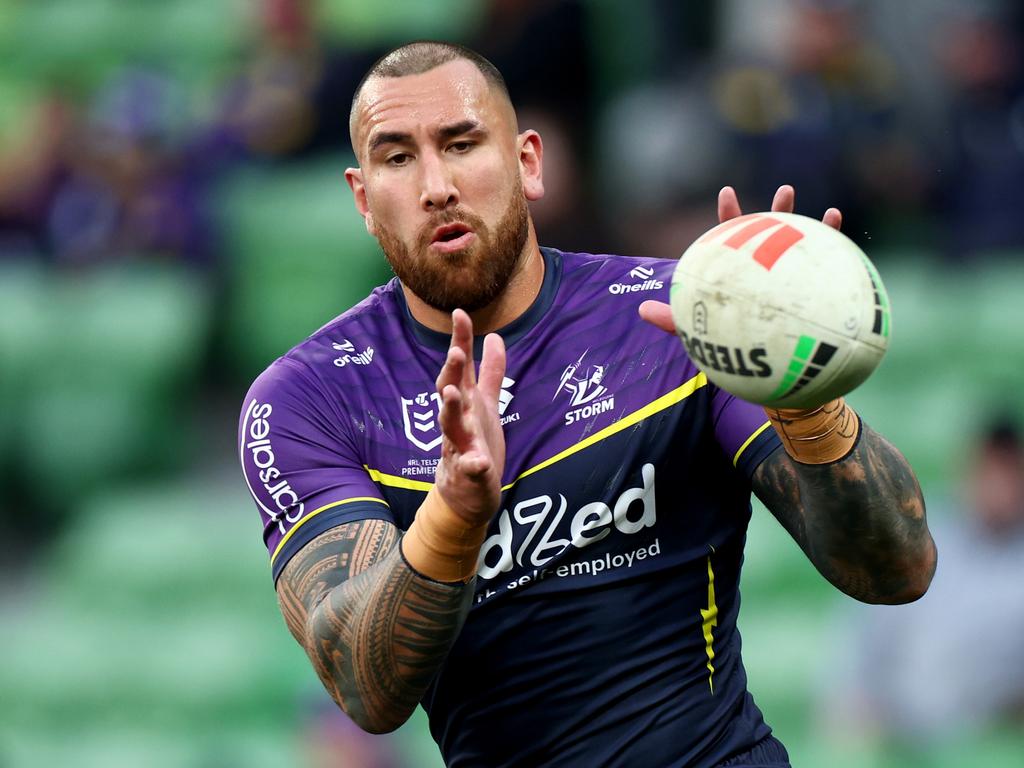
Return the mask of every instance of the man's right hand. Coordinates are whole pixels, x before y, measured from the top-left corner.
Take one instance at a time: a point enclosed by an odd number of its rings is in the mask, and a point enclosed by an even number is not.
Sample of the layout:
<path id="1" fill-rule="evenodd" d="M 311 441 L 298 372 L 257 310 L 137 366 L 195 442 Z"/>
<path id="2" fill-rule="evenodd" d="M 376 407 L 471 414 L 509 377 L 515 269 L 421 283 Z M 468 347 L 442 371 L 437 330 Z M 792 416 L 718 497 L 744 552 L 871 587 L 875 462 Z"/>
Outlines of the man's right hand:
<path id="1" fill-rule="evenodd" d="M 487 334 L 478 378 L 473 366 L 473 328 L 469 314 L 458 308 L 452 315 L 453 327 L 452 338 L 446 361 L 436 381 L 437 390 L 442 400 L 440 423 L 443 434 L 442 455 L 435 477 L 435 487 L 449 507 L 472 526 L 489 523 L 500 505 L 501 481 L 505 460 L 505 442 L 498 411 L 498 398 L 505 371 L 506 355 L 503 340 L 496 334 Z"/>

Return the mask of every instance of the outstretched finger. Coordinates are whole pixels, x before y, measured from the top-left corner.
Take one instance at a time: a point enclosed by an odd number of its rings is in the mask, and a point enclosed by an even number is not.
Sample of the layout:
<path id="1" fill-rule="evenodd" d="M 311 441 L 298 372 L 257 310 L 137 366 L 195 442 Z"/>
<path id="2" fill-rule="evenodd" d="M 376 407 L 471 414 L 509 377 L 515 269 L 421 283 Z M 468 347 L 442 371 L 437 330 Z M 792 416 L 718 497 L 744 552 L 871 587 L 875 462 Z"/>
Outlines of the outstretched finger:
<path id="1" fill-rule="evenodd" d="M 485 336 L 483 353 L 478 378 L 478 386 L 483 395 L 490 401 L 496 401 L 500 392 L 506 369 L 506 352 L 503 340 L 498 334 L 492 333 Z"/>
<path id="2" fill-rule="evenodd" d="M 463 403 L 461 391 L 456 385 L 450 384 L 442 388 L 441 395 L 440 424 L 442 432 L 456 452 L 463 453 L 470 449 L 472 436 L 463 419 Z"/>
<path id="3" fill-rule="evenodd" d="M 475 385 L 476 378 L 473 363 L 473 331 L 472 322 L 468 314 L 463 309 L 455 309 L 452 314 L 453 329 L 452 334 L 451 347 L 461 349 L 468 363 L 463 369 L 462 380 L 459 385 L 468 390 Z"/>
<path id="4" fill-rule="evenodd" d="M 827 210 L 824 215 L 822 221 L 827 225 L 837 230 L 841 229 L 842 219 L 842 213 L 836 208 L 832 207 Z"/>
<path id="5" fill-rule="evenodd" d="M 449 385 L 461 387 L 467 365 L 467 358 L 465 353 L 460 347 L 452 346 L 449 350 L 444 364 L 436 380 L 436 389 L 439 394 L 443 392 L 444 388 Z"/>
<path id="6" fill-rule="evenodd" d="M 742 213 L 735 190 L 730 186 L 725 186 L 720 191 L 718 197 L 718 215 L 720 223 L 731 219 L 741 215 Z"/>
<path id="7" fill-rule="evenodd" d="M 793 213 L 795 204 L 795 189 L 790 185 L 783 185 L 779 187 L 774 196 L 771 208 L 772 212 L 780 212 Z"/>

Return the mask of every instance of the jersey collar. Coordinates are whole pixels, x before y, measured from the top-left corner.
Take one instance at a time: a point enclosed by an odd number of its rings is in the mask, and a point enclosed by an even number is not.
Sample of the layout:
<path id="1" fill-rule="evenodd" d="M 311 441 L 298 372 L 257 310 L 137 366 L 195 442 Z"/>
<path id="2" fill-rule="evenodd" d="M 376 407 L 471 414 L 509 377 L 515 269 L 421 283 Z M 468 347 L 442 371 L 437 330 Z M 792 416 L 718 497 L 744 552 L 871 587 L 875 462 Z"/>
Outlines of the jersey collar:
<path id="1" fill-rule="evenodd" d="M 536 325 L 549 309 L 554 301 L 562 276 L 562 253 L 554 248 L 540 247 L 545 266 L 544 278 L 538 295 L 528 309 L 521 315 L 510 323 L 496 331 L 504 340 L 506 347 L 510 347 L 523 337 Z M 446 351 L 451 344 L 451 336 L 428 328 L 413 317 L 409 309 L 402 290 L 399 286 L 394 294 L 401 307 L 405 323 L 420 344 L 441 351 Z M 479 335 L 474 338 L 474 354 L 477 359 L 481 358 L 484 336 Z"/>

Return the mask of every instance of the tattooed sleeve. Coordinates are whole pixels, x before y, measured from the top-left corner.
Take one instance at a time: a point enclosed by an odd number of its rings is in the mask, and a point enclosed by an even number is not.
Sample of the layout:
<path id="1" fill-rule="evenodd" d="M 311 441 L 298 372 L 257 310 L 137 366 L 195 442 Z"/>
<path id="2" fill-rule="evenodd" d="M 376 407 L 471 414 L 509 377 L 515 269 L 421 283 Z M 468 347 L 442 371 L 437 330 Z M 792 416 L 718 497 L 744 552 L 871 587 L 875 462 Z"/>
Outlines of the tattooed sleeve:
<path id="1" fill-rule="evenodd" d="M 340 706 L 364 729 L 374 732 L 387 732 L 402 724 L 415 709 L 460 630 L 472 601 L 473 581 L 465 585 L 440 584 L 412 572 L 400 554 L 398 528 L 382 520 L 363 520 L 339 526 L 310 541 L 286 566 L 278 582 L 279 603 L 289 629 L 307 653 L 326 689 Z"/>
<path id="2" fill-rule="evenodd" d="M 846 593 L 862 601 L 876 603 L 901 603 L 918 599 L 926 590 L 936 566 L 936 550 L 927 526 L 924 501 L 917 480 L 906 460 L 894 447 L 863 423 L 859 440 L 851 453 L 839 461 L 823 465 L 800 464 L 782 450 L 777 450 L 759 466 L 754 476 L 754 492 L 790 533 L 824 577 Z"/>

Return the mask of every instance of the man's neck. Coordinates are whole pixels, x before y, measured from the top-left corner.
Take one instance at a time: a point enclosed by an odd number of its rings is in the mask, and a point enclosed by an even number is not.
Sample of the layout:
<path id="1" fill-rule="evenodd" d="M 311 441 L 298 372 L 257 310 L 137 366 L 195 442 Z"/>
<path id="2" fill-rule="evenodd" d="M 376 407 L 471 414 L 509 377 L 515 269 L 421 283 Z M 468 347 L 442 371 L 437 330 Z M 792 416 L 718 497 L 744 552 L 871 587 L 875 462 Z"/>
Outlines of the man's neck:
<path id="1" fill-rule="evenodd" d="M 482 335 L 499 329 L 511 323 L 528 310 L 539 294 L 544 280 L 545 264 L 531 226 L 530 234 L 519 263 L 505 288 L 494 301 L 470 314 L 475 334 Z M 446 334 L 452 331 L 451 315 L 427 304 L 403 284 L 402 288 L 411 314 L 419 322 L 426 327 Z"/>

